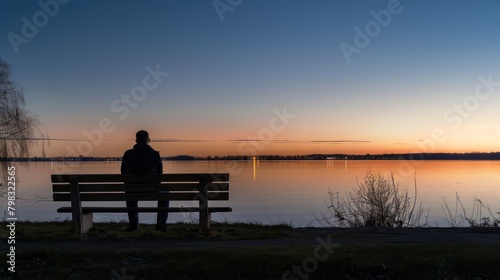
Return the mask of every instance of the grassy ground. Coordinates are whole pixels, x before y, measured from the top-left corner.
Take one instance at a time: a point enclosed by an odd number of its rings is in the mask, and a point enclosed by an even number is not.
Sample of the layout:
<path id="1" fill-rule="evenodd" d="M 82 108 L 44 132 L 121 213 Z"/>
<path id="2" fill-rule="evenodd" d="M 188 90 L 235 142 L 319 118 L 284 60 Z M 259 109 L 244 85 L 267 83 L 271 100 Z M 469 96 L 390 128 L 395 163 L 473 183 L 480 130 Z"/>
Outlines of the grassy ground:
<path id="1" fill-rule="evenodd" d="M 143 226 L 138 232 L 128 233 L 120 231 L 127 225 L 118 223 L 97 224 L 94 230 L 84 237 L 73 234 L 70 222 L 58 222 L 36 223 L 25 222 L 17 223 L 16 238 L 17 243 L 42 242 L 54 242 L 61 245 L 42 249 L 24 249 L 16 252 L 16 274 L 8 274 L 6 262 L 2 262 L 2 279 L 142 279 L 500 279 L 500 244 L 456 244 L 452 245 L 422 244 L 373 244 L 369 246 L 343 246 L 327 249 L 319 245 L 304 245 L 280 246 L 278 241 L 289 237 L 291 229 L 288 225 L 265 226 L 253 224 L 216 224 L 207 232 L 199 232 L 197 225 L 185 224 L 171 225 L 166 233 L 153 231 L 153 226 Z M 76 250 L 62 250 L 65 244 L 75 241 L 90 244 L 95 241 L 103 242 L 121 240 L 133 241 L 145 239 L 179 241 L 191 240 L 211 242 L 228 239 L 235 240 L 261 239 L 276 240 L 276 246 L 242 247 L 192 247 L 172 248 L 161 246 L 155 248 L 117 247 L 97 249 L 83 246 Z M 6 223 L 1 223 L 0 228 L 0 236 L 3 245 L 7 236 Z"/>
<path id="2" fill-rule="evenodd" d="M 229 249 L 225 248 L 193 249 L 139 249 L 119 251 L 88 251 L 84 249 L 74 252 L 61 252 L 55 248 L 50 250 L 34 251 L 18 256 L 19 265 L 17 269 L 20 279 L 158 279 L 306 279 L 305 274 L 312 279 L 485 279 L 497 279 L 500 274 L 500 249 L 482 245 L 464 246 L 427 246 L 404 245 L 400 246 L 386 246 L 338 248 L 324 261 L 314 260 L 314 249 L 305 247 L 289 248 L 270 247 L 262 248 L 247 248 Z"/>
<path id="3" fill-rule="evenodd" d="M 244 223 L 213 223 L 211 229 L 207 232 L 201 232 L 197 224 L 180 223 L 169 224 L 167 232 L 161 232 L 154 229 L 154 225 L 141 225 L 139 230 L 134 232 L 127 232 L 123 230 L 127 227 L 127 223 L 118 223 L 114 222 L 106 223 L 95 223 L 93 228 L 83 237 L 78 234 L 74 233 L 71 222 L 66 221 L 64 222 L 17 222 L 16 235 L 17 240 L 25 240 L 34 241 L 38 240 L 49 241 L 58 241 L 76 239 L 115 239 L 134 238 L 138 239 L 151 238 L 166 238 L 175 239 L 184 238 L 207 239 L 222 239 L 226 238 L 237 239 L 248 239 L 277 238 L 285 236 L 291 227 L 286 224 L 281 224 L 269 226 L 265 225 Z M 8 235 L 8 230 L 5 222 L 0 222 L 0 239 L 5 239 Z"/>

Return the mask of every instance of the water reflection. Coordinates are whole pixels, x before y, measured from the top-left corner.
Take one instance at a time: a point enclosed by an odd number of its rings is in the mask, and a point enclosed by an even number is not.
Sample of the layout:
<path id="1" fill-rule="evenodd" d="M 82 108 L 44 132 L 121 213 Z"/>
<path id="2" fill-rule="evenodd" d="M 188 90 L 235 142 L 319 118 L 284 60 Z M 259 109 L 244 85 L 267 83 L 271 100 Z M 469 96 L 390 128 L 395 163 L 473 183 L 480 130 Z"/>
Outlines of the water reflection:
<path id="1" fill-rule="evenodd" d="M 256 176 L 258 161 L 256 157 L 253 157 L 253 179 L 255 182 Z"/>
<path id="2" fill-rule="evenodd" d="M 232 206 L 233 213 L 214 214 L 215 220 L 244 221 L 258 221 L 264 223 L 286 221 L 292 220 L 295 226 L 317 225 L 314 220 L 313 213 L 327 212 L 328 188 L 343 194 L 356 185 L 356 179 L 362 179 L 368 170 L 386 175 L 392 173 L 397 183 L 413 197 L 414 180 L 416 179 L 418 188 L 418 203 L 422 202 L 425 208 L 430 207 L 430 220 L 432 225 L 444 223 L 442 205 L 445 198 L 449 204 L 455 204 L 455 195 L 458 193 L 465 207 L 471 208 L 476 197 L 489 206 L 493 213 L 500 211 L 500 161 L 425 161 L 410 163 L 415 168 L 413 173 L 400 173 L 401 161 L 357 161 L 337 160 L 315 161 L 263 161 L 256 158 L 249 161 L 236 161 L 239 172 L 231 173 L 230 202 L 215 202 L 213 206 Z M 25 166 L 17 165 L 18 175 L 18 217 L 22 220 L 42 220 L 67 219 L 69 215 L 56 214 L 56 209 L 63 204 L 52 200 L 50 173 L 119 173 L 120 162 L 39 162 Z M 164 166 L 165 173 L 198 172 L 225 172 L 236 162 L 214 161 L 165 161 Z M 127 218 L 119 214 L 97 215 L 97 220 L 124 220 Z M 182 219 L 181 215 L 171 215 L 170 222 Z M 0 211 L 6 204 L 5 198 L 1 198 Z M 143 219 L 154 221 L 154 216 Z"/>

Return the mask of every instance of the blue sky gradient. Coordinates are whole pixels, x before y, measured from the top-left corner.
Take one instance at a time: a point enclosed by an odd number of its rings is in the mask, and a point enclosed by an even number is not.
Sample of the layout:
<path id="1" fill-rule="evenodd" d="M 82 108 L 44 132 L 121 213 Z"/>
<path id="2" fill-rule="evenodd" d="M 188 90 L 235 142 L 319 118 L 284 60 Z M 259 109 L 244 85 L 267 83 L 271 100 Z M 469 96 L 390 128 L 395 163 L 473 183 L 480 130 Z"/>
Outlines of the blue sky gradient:
<path id="1" fill-rule="evenodd" d="M 443 117 L 446 111 L 470 97 L 480 83 L 478 77 L 500 82 L 500 37 L 496 34 L 500 24 L 497 14 L 500 3 L 495 1 L 351 1 L 274 1 L 244 0 L 220 17 L 211 1 L 70 1 L 66 4 L 50 1 L 8 1 L 0 2 L 0 56 L 12 65 L 14 80 L 25 89 L 28 109 L 38 115 L 52 138 L 86 140 L 83 130 L 97 129 L 102 118 L 109 118 L 115 127 L 112 133 L 103 133 L 104 141 L 94 145 L 89 155 L 119 156 L 129 146 L 136 130 L 143 128 L 150 130 L 152 139 L 210 140 L 206 143 L 157 143 L 155 147 L 164 154 L 237 155 L 241 144 L 230 140 L 256 138 L 266 130 L 275 114 L 272 109 L 286 109 L 295 116 L 283 130 L 273 131 L 272 140 L 292 140 L 288 143 L 268 142 L 257 154 L 273 154 L 414 152 L 422 150 L 422 140 L 431 139 L 434 129 L 442 129 L 445 135 L 431 151 L 459 152 L 474 151 L 498 151 L 500 136 L 499 112 L 500 88 L 495 82 L 491 94 L 461 118 L 460 125 Z M 109 106 L 143 82 L 147 67 L 158 67 L 168 76 L 122 120 Z M 388 5 L 397 5 L 402 12 L 391 14 L 390 22 L 357 54 L 353 54 L 349 64 L 339 46 L 343 41 L 354 46 L 355 26 L 362 30 L 374 19 L 372 11 L 388 10 Z M 58 10 L 28 43 L 19 45 L 17 54 L 8 37 L 10 32 L 22 36 L 23 16 L 31 22 L 36 13 L 44 10 L 39 3 L 58 3 Z M 64 156 L 74 142 L 52 141 L 47 150 L 50 155 Z M 340 143 L 311 143 L 306 141 L 327 141 L 352 140 Z M 238 2 L 219 1 L 227 5 Z"/>

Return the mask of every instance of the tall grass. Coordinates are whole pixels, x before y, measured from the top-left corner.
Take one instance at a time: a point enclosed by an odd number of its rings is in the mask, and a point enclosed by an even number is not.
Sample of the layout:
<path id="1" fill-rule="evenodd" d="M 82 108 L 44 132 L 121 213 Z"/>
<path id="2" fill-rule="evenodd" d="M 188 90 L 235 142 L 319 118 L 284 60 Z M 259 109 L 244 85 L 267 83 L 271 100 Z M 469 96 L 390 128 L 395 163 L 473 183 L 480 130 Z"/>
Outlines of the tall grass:
<path id="1" fill-rule="evenodd" d="M 451 210 L 449 205 L 443 197 L 442 209 L 446 220 L 449 226 L 454 227 L 470 226 L 471 227 L 500 227 L 500 211 L 496 213 L 499 215 L 498 219 L 490 209 L 488 205 L 486 205 L 478 198 L 474 197 L 472 207 L 472 213 L 468 212 L 466 208 L 463 204 L 457 192 L 455 198 L 455 207 L 453 211 Z"/>
<path id="2" fill-rule="evenodd" d="M 427 218 L 422 224 L 421 220 L 425 211 L 421 204 L 416 208 L 417 190 L 416 178 L 414 187 L 415 195 L 413 199 L 409 196 L 408 190 L 401 190 L 398 184 L 395 183 L 394 176 L 391 174 L 385 177 L 379 173 L 374 173 L 367 171 L 363 181 L 357 183 L 357 187 L 353 188 L 351 192 L 347 192 L 345 197 L 341 198 L 338 192 L 329 191 L 330 204 L 328 206 L 329 214 L 321 213 L 321 217 L 315 217 L 323 226 L 346 227 L 404 227 L 425 226 L 427 223 Z"/>

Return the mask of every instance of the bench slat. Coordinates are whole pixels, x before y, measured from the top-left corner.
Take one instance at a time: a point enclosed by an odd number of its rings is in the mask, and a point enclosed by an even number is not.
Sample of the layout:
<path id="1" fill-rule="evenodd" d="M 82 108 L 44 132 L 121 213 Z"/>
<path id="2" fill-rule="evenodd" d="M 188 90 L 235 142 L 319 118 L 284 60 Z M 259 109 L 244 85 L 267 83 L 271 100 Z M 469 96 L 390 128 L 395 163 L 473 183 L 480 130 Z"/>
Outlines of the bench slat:
<path id="1" fill-rule="evenodd" d="M 161 174 L 139 175 L 108 174 L 54 174 L 50 176 L 53 183 L 69 183 L 71 177 L 77 176 L 79 183 L 92 182 L 147 182 L 153 183 L 160 182 L 199 182 L 200 178 L 205 176 L 209 177 L 212 181 L 221 182 L 225 182 L 229 181 L 229 173 L 180 173 L 176 174 Z"/>
<path id="2" fill-rule="evenodd" d="M 178 201 L 199 200 L 199 194 L 192 192 L 190 193 L 81 193 L 80 196 L 81 201 L 150 201 L 165 200 Z M 208 194 L 208 200 L 216 200 L 214 201 L 229 200 L 229 192 L 212 192 Z M 70 201 L 71 199 L 69 193 L 53 193 L 53 201 Z"/>
<path id="3" fill-rule="evenodd" d="M 135 185 L 130 184 L 126 185 L 122 183 L 112 184 L 106 184 L 98 183 L 94 184 L 86 183 L 79 184 L 79 189 L 81 193 L 90 192 L 101 192 L 124 191 L 160 191 L 164 190 L 175 191 L 198 191 L 198 183 L 165 183 L 161 184 Z M 208 191 L 229 191 L 229 183 L 212 183 L 208 185 Z M 53 184 L 52 188 L 54 192 L 70 192 L 70 183 L 63 183 L 61 184 Z"/>
<path id="4" fill-rule="evenodd" d="M 126 213 L 130 211 L 135 212 L 135 211 L 140 212 L 155 213 L 159 211 L 159 210 L 171 212 L 176 212 L 180 213 L 185 212 L 199 212 L 199 207 L 159 207 L 161 208 L 155 207 L 141 207 L 133 209 L 128 208 L 124 207 L 82 207 L 83 213 Z M 232 208 L 228 207 L 209 207 L 209 212 L 213 213 L 214 212 L 232 212 Z M 56 210 L 59 213 L 71 213 L 72 209 L 71 207 L 62 207 Z"/>
<path id="5" fill-rule="evenodd" d="M 174 174 L 150 174 L 146 175 L 120 174 L 55 174 L 51 175 L 53 194 L 53 201 L 71 201 L 71 207 L 61 207 L 56 211 L 60 213 L 72 213 L 72 218 L 75 230 L 82 235 L 92 227 L 92 217 L 93 213 L 151 212 L 159 215 L 161 211 L 172 212 L 199 212 L 200 227 L 207 230 L 210 226 L 210 212 L 232 212 L 231 207 L 208 207 L 208 200 L 229 200 L 229 173 L 188 173 Z M 142 207 L 138 208 L 89 206 L 82 207 L 82 201 L 99 201 L 103 202 L 114 201 L 165 201 L 163 200 L 178 201 L 198 201 L 198 207 Z M 170 192 L 161 192 L 165 190 Z"/>

